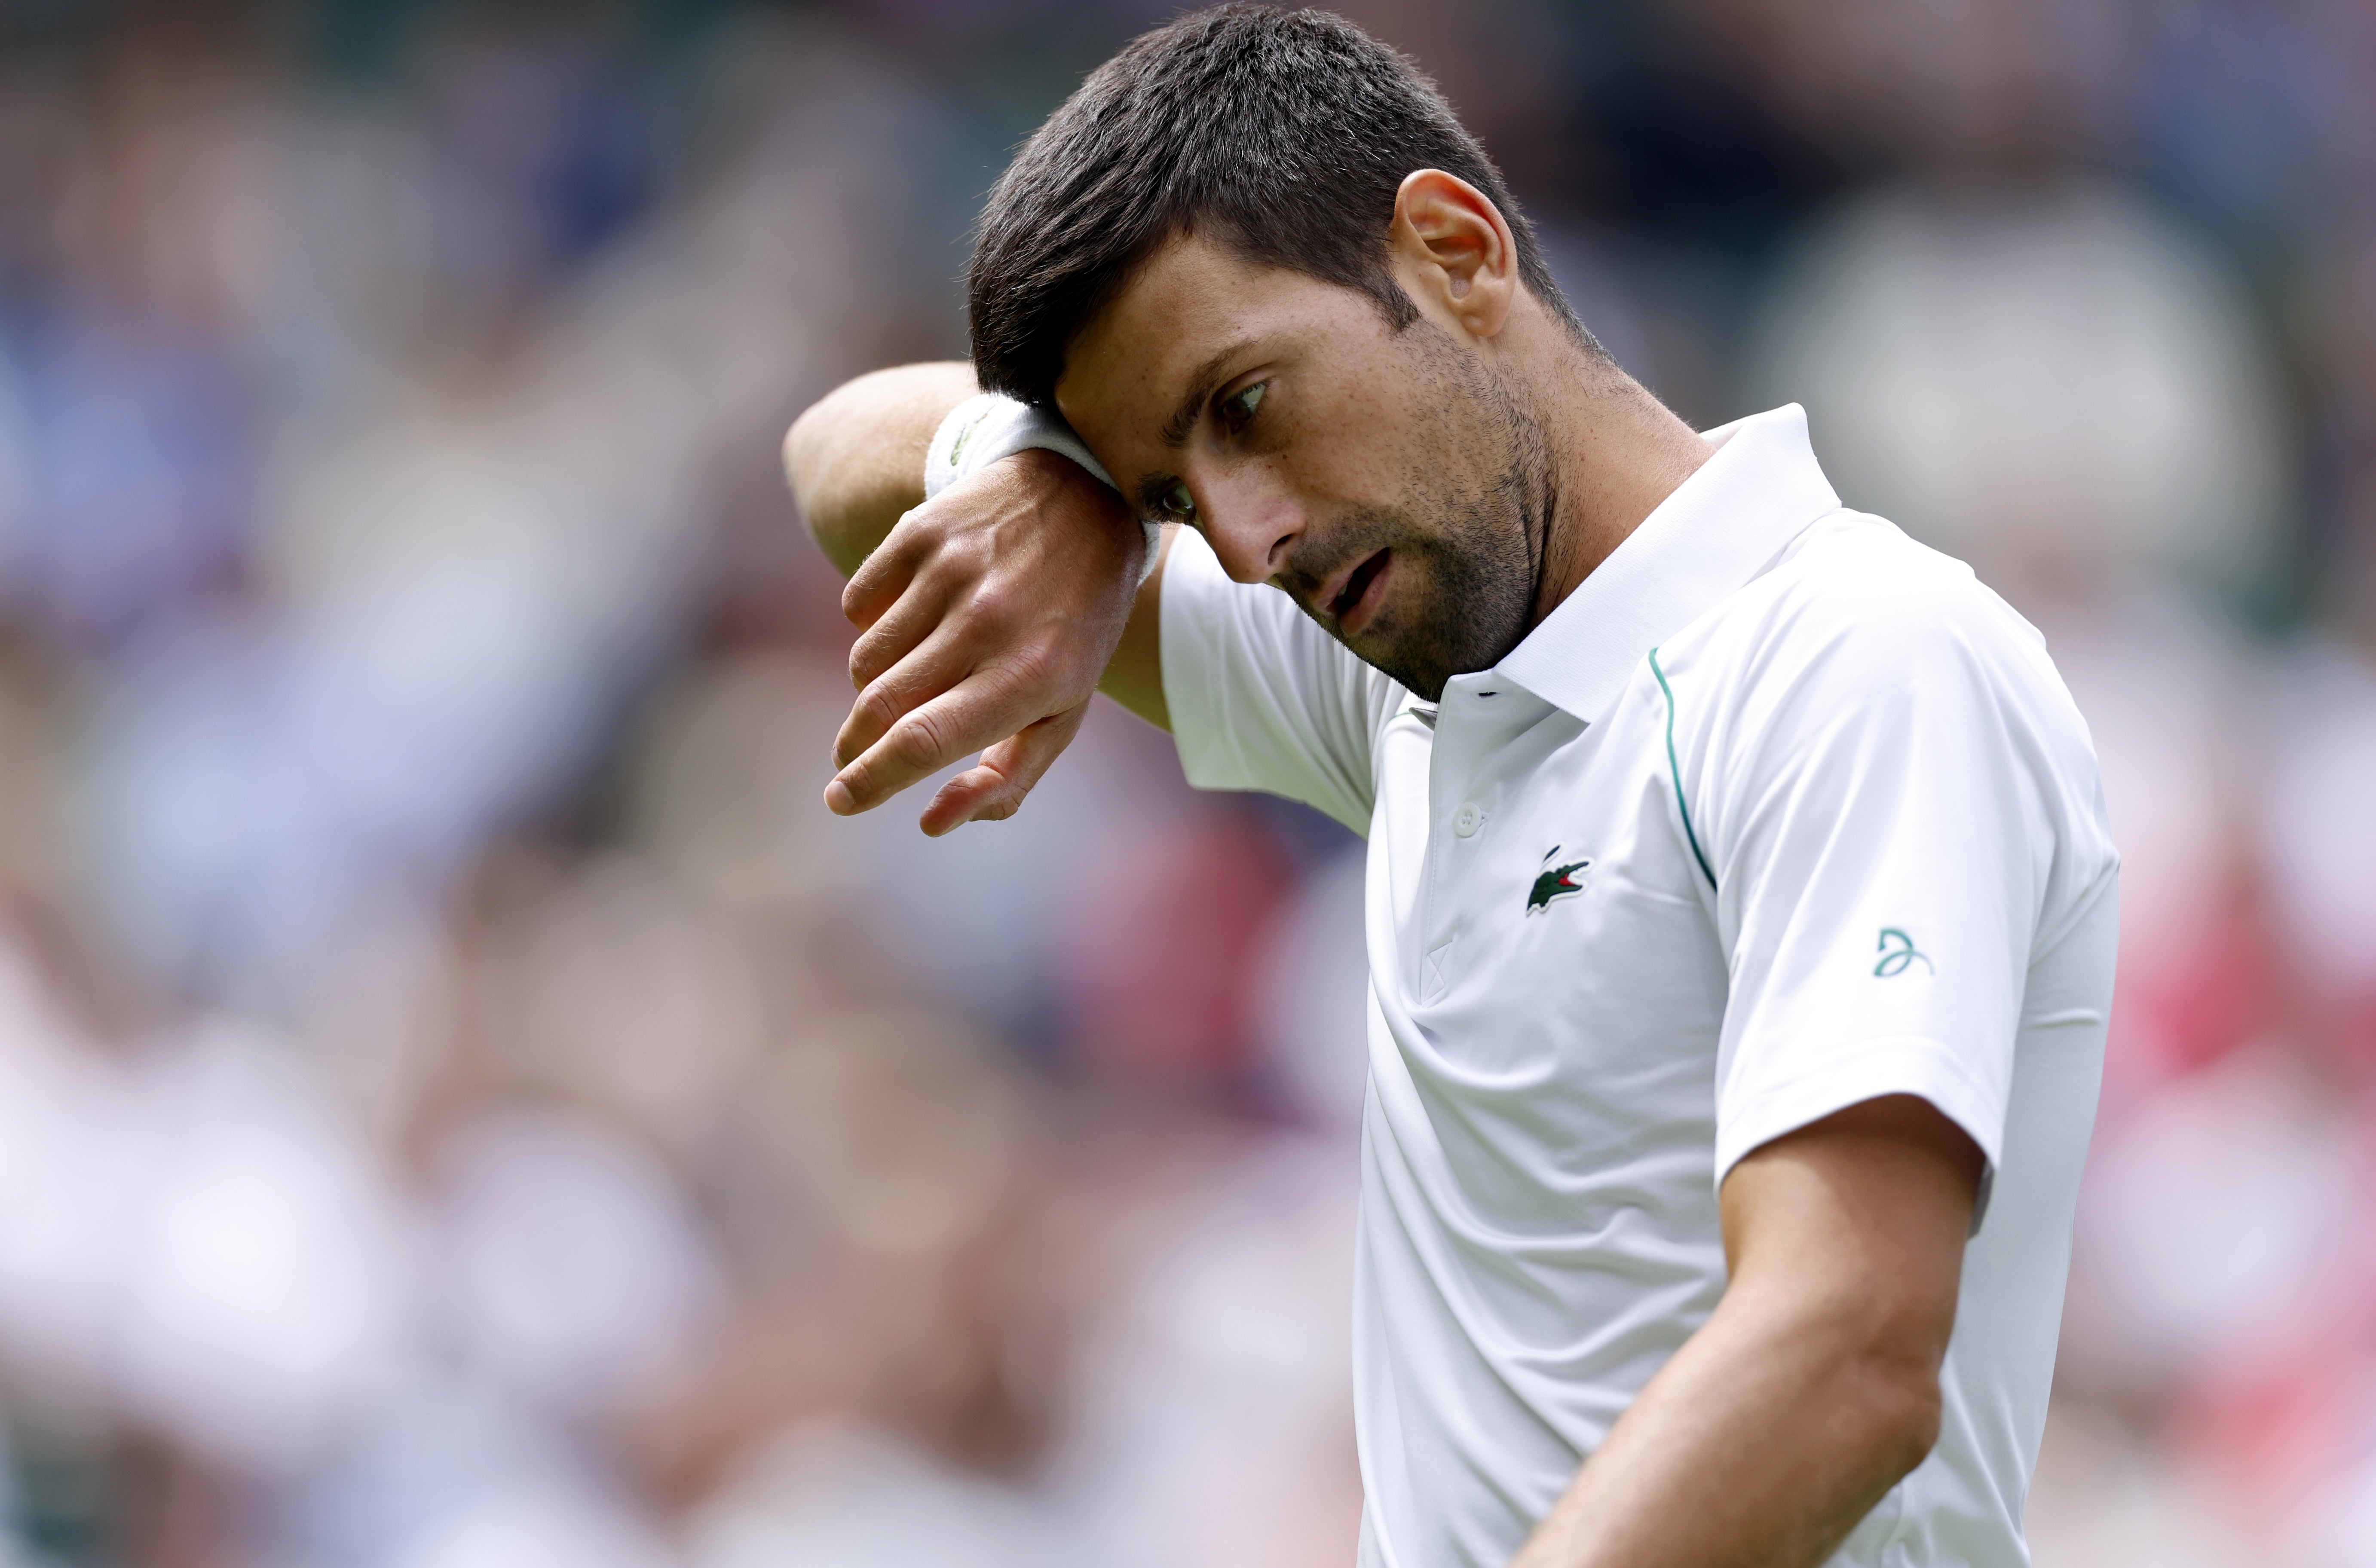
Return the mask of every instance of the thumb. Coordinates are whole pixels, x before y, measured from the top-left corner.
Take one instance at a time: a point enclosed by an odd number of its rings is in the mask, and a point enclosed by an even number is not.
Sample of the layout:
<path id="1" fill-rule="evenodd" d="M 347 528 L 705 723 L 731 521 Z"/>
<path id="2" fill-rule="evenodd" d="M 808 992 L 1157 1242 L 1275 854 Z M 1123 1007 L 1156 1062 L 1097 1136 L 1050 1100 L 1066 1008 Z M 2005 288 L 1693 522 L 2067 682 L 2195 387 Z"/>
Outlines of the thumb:
<path id="1" fill-rule="evenodd" d="M 1032 723 L 1016 735 L 985 749 L 975 766 L 944 783 L 920 819 L 920 826 L 928 836 L 939 837 L 968 822 L 1012 817 L 1054 760 L 1074 742 L 1089 707 L 1087 701 Z"/>

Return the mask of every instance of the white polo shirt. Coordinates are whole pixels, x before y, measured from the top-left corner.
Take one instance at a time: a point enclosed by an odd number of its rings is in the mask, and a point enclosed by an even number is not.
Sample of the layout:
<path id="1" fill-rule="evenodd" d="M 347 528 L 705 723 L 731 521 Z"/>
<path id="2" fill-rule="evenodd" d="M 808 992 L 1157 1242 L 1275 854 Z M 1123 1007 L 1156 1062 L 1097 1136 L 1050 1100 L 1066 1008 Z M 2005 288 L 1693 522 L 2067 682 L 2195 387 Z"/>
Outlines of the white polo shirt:
<path id="1" fill-rule="evenodd" d="M 1944 1419 L 1937 1447 L 1857 1528 L 1835 1562 L 1996 1568 L 2027 1563 L 2019 1525 L 2045 1418 L 2077 1186 L 2093 1119 L 2113 971 L 2117 869 L 2088 733 L 2033 629 L 1959 564 L 1840 504 L 1814 460 L 1795 404 L 1707 434 L 1715 454 L 1494 670 L 1450 681 L 1438 712 L 1358 659 L 1275 590 L 1231 584 L 1201 540 L 1183 534 L 1168 563 L 1160 628 L 1166 696 L 1189 778 L 1202 788 L 1266 790 L 1309 802 L 1369 837 L 1370 1070 L 1356 1279 L 1357 1431 L 1366 1493 L 1361 1568 L 1502 1568 L 1656 1371 L 1710 1314 L 1725 1287 L 1717 1188 L 1733 1162 L 1770 1139 L 1863 1099 L 1901 1091 L 1925 1097 L 1974 1137 L 1990 1167 L 1942 1375 Z"/>

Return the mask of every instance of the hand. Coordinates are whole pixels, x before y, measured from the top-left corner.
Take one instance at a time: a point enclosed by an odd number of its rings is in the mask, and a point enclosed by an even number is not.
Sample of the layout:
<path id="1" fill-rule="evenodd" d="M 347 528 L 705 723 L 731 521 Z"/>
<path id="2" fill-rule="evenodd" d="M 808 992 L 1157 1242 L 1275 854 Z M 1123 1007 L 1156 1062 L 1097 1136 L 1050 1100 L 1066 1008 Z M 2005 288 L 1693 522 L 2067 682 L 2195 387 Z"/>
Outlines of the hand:
<path id="1" fill-rule="evenodd" d="M 835 743 L 836 778 L 824 792 L 827 808 L 842 815 L 867 810 L 967 754 L 982 749 L 980 763 L 943 785 L 920 820 L 925 833 L 939 836 L 968 821 L 1008 817 L 1073 738 L 1127 623 L 1135 595 L 1144 535 L 1115 492 L 1059 454 L 1032 448 L 995 463 L 906 515 L 853 576 L 843 595 L 843 612 L 863 632 L 850 653 L 850 672 L 861 693 Z"/>

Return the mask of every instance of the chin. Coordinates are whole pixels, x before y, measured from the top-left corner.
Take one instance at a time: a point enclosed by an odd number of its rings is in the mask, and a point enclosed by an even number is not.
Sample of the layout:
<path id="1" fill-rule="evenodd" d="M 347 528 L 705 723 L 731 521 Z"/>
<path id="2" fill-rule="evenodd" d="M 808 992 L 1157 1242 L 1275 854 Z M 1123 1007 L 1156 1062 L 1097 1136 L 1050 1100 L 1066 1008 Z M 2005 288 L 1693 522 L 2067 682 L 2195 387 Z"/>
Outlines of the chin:
<path id="1" fill-rule="evenodd" d="M 1367 648 L 1348 640 L 1346 644 L 1356 655 L 1429 703 L 1440 702 L 1443 687 L 1453 673 L 1458 673 L 1439 658 L 1432 659 L 1395 646 L 1391 640 L 1365 639 L 1372 644 Z"/>
<path id="2" fill-rule="evenodd" d="M 1460 638 L 1449 634 L 1478 629 L 1459 623 L 1450 626 L 1433 626 L 1426 612 L 1436 598 L 1424 583 L 1392 585 L 1399 590 L 1382 602 L 1361 630 L 1348 636 L 1324 620 L 1332 636 L 1368 664 L 1384 673 L 1427 703 L 1440 703 L 1444 685 L 1454 675 L 1491 669 L 1523 636 L 1523 626 L 1515 627 L 1501 647 L 1479 646 L 1476 637 Z M 1419 600 L 1418 614 L 1404 612 L 1412 599 Z"/>

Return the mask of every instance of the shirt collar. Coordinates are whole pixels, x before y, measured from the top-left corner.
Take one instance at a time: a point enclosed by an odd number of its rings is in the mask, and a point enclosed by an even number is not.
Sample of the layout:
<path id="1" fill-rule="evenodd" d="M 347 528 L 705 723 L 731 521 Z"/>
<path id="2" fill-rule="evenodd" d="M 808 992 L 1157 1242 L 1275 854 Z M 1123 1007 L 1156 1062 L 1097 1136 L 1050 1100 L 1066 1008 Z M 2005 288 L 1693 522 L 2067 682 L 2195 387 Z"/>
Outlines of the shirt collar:
<path id="1" fill-rule="evenodd" d="M 1662 503 L 1490 672 L 1457 679 L 1464 683 L 1497 677 L 1514 682 L 1578 718 L 1594 721 L 1614 699 L 1645 654 L 1745 584 L 1808 524 L 1841 506 L 1812 451 L 1803 408 L 1794 403 L 1703 434 L 1715 453 Z"/>

